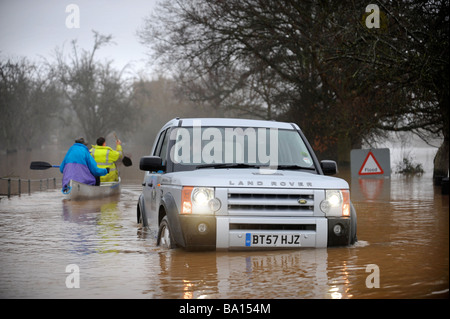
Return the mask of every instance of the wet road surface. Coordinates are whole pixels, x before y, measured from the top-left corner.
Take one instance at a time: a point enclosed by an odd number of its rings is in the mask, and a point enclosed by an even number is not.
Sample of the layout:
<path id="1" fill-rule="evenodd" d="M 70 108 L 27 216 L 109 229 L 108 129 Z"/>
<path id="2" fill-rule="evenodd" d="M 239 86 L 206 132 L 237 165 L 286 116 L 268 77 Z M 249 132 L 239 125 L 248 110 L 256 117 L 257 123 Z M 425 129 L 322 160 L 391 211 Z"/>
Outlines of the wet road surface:
<path id="1" fill-rule="evenodd" d="M 449 195 L 441 196 L 439 187 L 434 187 L 430 176 L 407 178 L 393 175 L 392 179 L 351 181 L 351 197 L 358 214 L 358 242 L 355 246 L 324 249 L 240 252 L 188 252 L 179 249 L 168 251 L 156 246 L 155 234 L 140 228 L 136 221 L 136 203 L 141 189 L 139 180 L 123 184 L 121 195 L 114 199 L 77 202 L 63 200 L 59 189 L 0 199 L 0 298 L 197 298 L 326 298 L 449 298 Z M 78 282 L 79 288 L 67 288 Z"/>

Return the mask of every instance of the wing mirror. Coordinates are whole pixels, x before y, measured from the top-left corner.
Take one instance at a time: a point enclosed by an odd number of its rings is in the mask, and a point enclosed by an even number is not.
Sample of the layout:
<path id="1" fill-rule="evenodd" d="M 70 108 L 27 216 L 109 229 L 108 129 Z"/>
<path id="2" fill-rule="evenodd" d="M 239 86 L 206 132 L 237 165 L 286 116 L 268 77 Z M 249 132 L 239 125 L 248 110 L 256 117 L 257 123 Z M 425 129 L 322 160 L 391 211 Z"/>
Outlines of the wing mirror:
<path id="1" fill-rule="evenodd" d="M 322 160 L 320 163 L 322 170 L 324 175 L 334 175 L 338 173 L 338 170 L 336 162 L 331 160 Z"/>
<path id="2" fill-rule="evenodd" d="M 145 171 L 155 171 L 164 170 L 165 168 L 166 167 L 162 164 L 162 160 L 160 157 L 156 156 L 145 156 L 140 159 L 139 169 Z"/>

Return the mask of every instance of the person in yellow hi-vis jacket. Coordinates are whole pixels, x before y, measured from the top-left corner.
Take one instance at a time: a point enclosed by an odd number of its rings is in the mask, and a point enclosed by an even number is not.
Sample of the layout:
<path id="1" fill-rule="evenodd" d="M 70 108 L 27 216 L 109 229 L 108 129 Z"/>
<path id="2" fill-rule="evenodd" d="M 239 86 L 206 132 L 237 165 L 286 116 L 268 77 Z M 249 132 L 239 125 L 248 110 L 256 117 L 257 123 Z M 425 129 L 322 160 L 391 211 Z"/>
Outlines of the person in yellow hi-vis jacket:
<path id="1" fill-rule="evenodd" d="M 100 182 L 113 182 L 119 180 L 119 173 L 115 164 L 115 162 L 123 157 L 123 153 L 121 143 L 121 141 L 117 139 L 116 142 L 116 150 L 114 150 L 110 147 L 106 145 L 105 138 L 99 137 L 97 140 L 97 145 L 92 145 L 90 152 L 93 157 L 97 163 L 98 167 L 103 168 L 109 168 L 109 174 L 100 177 Z"/>

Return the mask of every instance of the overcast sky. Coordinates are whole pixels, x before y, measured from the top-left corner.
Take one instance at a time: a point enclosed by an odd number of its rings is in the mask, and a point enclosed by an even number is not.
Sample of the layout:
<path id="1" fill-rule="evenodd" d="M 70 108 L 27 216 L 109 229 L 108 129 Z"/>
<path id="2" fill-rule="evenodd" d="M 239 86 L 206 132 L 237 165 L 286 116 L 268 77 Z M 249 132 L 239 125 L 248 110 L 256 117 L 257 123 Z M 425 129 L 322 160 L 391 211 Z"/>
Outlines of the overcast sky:
<path id="1" fill-rule="evenodd" d="M 139 43 L 136 32 L 142 25 L 145 17 L 151 13 L 156 4 L 156 0 L 0 0 L 0 58 L 7 58 L 26 57 L 32 60 L 40 59 L 41 56 L 51 60 L 56 47 L 62 48 L 64 46 L 66 54 L 70 51 L 71 40 L 76 39 L 80 47 L 89 50 L 93 47 L 93 29 L 105 35 L 111 34 L 115 43 L 101 48 L 98 52 L 97 58 L 102 59 L 114 60 L 114 65 L 118 70 L 131 62 L 131 70 L 137 71 L 146 68 L 145 64 L 148 59 L 148 49 Z M 71 19 L 76 14 L 74 10 L 66 10 L 73 3 L 79 10 L 79 28 L 73 25 L 75 20 Z"/>

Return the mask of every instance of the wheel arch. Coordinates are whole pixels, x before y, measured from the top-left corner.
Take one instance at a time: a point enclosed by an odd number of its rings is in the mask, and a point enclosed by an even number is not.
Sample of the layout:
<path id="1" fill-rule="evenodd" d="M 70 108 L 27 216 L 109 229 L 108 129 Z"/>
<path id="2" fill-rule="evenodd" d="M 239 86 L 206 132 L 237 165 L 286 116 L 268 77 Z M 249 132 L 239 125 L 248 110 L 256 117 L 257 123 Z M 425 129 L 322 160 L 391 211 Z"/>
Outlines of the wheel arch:
<path id="1" fill-rule="evenodd" d="M 171 227 L 172 234 L 176 244 L 179 246 L 185 247 L 185 241 L 182 229 L 179 218 L 179 211 L 174 198 L 171 193 L 166 193 L 161 199 L 161 205 L 159 209 L 158 216 L 158 223 L 161 223 L 162 219 L 166 216 Z"/>
<path id="2" fill-rule="evenodd" d="M 142 221 L 143 226 L 146 227 L 148 226 L 148 221 L 145 210 L 145 204 L 143 199 L 143 195 L 141 194 L 138 200 L 137 209 L 137 222 L 138 224 Z"/>
<path id="3" fill-rule="evenodd" d="M 351 227 L 350 226 L 351 231 L 350 244 L 353 244 L 357 242 L 357 215 L 356 210 L 354 207 L 353 203 L 350 203 L 351 205 Z"/>

